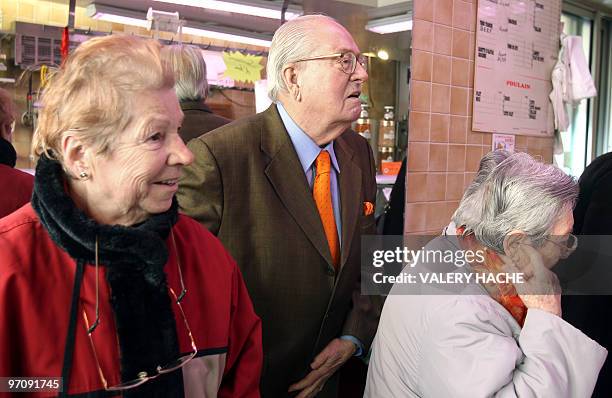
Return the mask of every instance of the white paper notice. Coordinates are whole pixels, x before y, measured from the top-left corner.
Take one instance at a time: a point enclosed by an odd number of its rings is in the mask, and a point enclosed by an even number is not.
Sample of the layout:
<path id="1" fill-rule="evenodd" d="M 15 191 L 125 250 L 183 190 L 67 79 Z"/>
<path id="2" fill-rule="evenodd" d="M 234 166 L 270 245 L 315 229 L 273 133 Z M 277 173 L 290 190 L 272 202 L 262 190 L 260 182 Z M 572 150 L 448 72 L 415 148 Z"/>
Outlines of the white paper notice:
<path id="1" fill-rule="evenodd" d="M 492 134 L 492 150 L 504 150 L 513 153 L 515 148 L 515 135 L 499 134 Z"/>
<path id="2" fill-rule="evenodd" d="M 256 107 L 256 113 L 264 112 L 272 103 L 272 102 L 268 95 L 268 90 L 267 80 L 263 79 L 255 82 L 254 87 Z"/>
<path id="3" fill-rule="evenodd" d="M 205 50 L 201 50 L 203 56 L 206 64 L 207 80 L 210 85 L 226 87 L 235 87 L 235 82 L 231 78 L 224 76 L 224 74 L 227 68 L 223 59 L 221 52 Z"/>
<path id="4" fill-rule="evenodd" d="M 552 135 L 549 121 L 551 117 L 548 96 L 552 89 L 551 78 L 552 69 L 558 59 L 559 43 L 559 32 L 561 8 L 560 0 L 479 0 L 477 21 L 472 129 L 476 131 L 526 135 Z"/>

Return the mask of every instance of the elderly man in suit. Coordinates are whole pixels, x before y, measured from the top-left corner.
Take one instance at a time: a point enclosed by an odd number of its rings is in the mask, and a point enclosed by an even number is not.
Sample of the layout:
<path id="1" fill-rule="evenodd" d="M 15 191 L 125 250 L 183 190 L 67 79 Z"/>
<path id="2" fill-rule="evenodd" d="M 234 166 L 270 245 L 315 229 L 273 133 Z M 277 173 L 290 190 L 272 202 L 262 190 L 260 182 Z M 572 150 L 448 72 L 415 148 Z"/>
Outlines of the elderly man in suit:
<path id="1" fill-rule="evenodd" d="M 336 372 L 350 357 L 367 353 L 377 326 L 380 309 L 378 298 L 360 295 L 360 240 L 362 235 L 374 233 L 375 168 L 371 149 L 363 138 L 349 130 L 351 122 L 358 118 L 360 111 L 359 94 L 367 78 L 366 61 L 349 32 L 332 18 L 320 15 L 308 15 L 287 22 L 276 31 L 270 48 L 267 69 L 270 97 L 276 102 L 263 113 L 229 124 L 191 141 L 188 146 L 195 153 L 195 163 L 186 169 L 180 184 L 178 199 L 183 212 L 197 219 L 217 235 L 235 258 L 241 269 L 258 315 L 263 319 L 264 372 L 261 384 L 263 397 L 332 397 L 337 395 L 338 378 Z"/>

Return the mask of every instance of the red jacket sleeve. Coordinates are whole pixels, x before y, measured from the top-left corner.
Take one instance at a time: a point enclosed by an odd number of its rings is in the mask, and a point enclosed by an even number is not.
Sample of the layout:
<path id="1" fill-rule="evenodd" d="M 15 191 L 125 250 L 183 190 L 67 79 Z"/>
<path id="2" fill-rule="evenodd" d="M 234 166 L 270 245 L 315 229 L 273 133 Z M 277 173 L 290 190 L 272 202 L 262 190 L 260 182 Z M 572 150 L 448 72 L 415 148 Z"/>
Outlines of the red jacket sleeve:
<path id="1" fill-rule="evenodd" d="M 234 265 L 234 271 L 232 285 L 232 303 L 230 319 L 230 330 L 229 345 L 226 365 L 218 396 L 222 398 L 238 397 L 255 398 L 260 397 L 259 386 L 263 359 L 261 319 L 255 314 L 252 303 L 240 272 L 234 261 L 230 260 Z"/>

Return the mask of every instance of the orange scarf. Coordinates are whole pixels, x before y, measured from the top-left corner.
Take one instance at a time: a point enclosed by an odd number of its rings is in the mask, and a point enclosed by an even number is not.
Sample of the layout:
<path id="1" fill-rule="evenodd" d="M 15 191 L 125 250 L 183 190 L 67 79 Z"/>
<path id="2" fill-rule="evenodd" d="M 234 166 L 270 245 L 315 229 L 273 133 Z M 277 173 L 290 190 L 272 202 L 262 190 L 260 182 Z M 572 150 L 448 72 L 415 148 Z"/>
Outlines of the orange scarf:
<path id="1" fill-rule="evenodd" d="M 496 285 L 499 292 L 497 297 L 492 297 L 502 305 L 513 317 L 519 324 L 522 328 L 527 312 L 527 308 L 516 292 L 515 288 L 512 284 Z M 485 250 L 485 261 L 482 268 L 492 272 L 496 272 L 500 271 L 503 265 L 502 259 L 494 252 L 490 250 Z M 457 233 L 460 240 L 464 245 L 471 249 L 482 247 L 476 240 L 473 234 L 464 235 L 465 226 L 457 227 Z"/>

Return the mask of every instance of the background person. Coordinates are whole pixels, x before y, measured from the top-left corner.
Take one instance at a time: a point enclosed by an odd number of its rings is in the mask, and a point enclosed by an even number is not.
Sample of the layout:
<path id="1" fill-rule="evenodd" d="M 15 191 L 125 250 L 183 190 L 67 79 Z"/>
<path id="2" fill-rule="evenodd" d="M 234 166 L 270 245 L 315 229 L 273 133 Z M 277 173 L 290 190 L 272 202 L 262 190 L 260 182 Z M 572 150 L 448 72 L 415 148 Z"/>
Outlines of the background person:
<path id="1" fill-rule="evenodd" d="M 186 144 L 192 139 L 226 124 L 232 121 L 221 116 L 214 114 L 205 103 L 209 90 L 207 79 L 206 64 L 200 49 L 196 46 L 179 44 L 166 46 L 162 50 L 162 56 L 169 64 L 174 72 L 175 80 L 175 91 L 179 100 L 184 116 L 183 122 L 179 134 Z"/>
<path id="2" fill-rule="evenodd" d="M 610 205 L 612 198 L 612 153 L 607 153 L 597 158 L 587 167 L 580 177 L 579 183 L 580 191 L 576 207 L 574 211 L 574 228 L 573 233 L 578 236 L 589 235 L 589 245 L 591 249 L 597 244 L 603 247 L 609 246 L 612 229 L 612 209 Z M 612 346 L 612 295 L 594 295 L 567 295 L 563 301 L 563 317 L 570 323 L 588 334 L 609 350 Z M 612 396 L 612 362 L 608 357 L 602 369 L 593 394 L 594 398 L 606 398 Z M 604 270 L 609 268 L 609 256 L 600 256 L 595 252 L 581 252 L 580 249 L 573 257 L 587 270 L 589 266 Z M 607 280 L 608 285 L 612 284 L 611 280 Z M 571 259 L 567 265 L 571 265 Z"/>
<path id="3" fill-rule="evenodd" d="M 70 55 L 45 91 L 32 149 L 39 157 L 32 203 L 0 221 L 0 375 L 7 377 L 63 377 L 64 394 L 106 394 L 104 390 L 123 392 L 126 396 L 161 397 L 202 396 L 237 397 L 259 397 L 258 386 L 262 361 L 260 320 L 255 314 L 238 268 L 218 240 L 193 220 L 179 214 L 175 194 L 182 167 L 194 159 L 177 133 L 183 117 L 174 92 L 172 73 L 161 60 L 159 43 L 130 36 L 112 36 L 87 40 Z"/>
<path id="4" fill-rule="evenodd" d="M 280 398 L 290 394 L 300 397 L 336 397 L 337 383 L 336 371 L 352 356 L 367 352 L 377 326 L 379 310 L 374 297 L 360 295 L 360 242 L 362 234 L 373 234 L 375 230 L 373 207 L 376 191 L 373 155 L 366 140 L 348 129 L 360 113 L 360 93 L 367 76 L 367 62 L 348 31 L 333 19 L 322 15 L 310 15 L 297 18 L 282 25 L 275 33 L 269 53 L 267 69 L 269 94 L 275 103 L 263 113 L 232 123 L 191 141 L 188 146 L 195 154 L 195 162 L 186 169 L 180 184 L 178 199 L 182 210 L 202 223 L 221 239 L 240 266 L 257 312 L 263 318 L 264 370 L 261 383 L 263 397 Z"/>
<path id="5" fill-rule="evenodd" d="M 467 217 L 465 228 L 473 233 L 463 236 L 441 235 L 426 246 L 425 250 L 479 250 L 484 253 L 484 263 L 470 265 L 494 273 L 524 271 L 526 283 L 512 285 L 466 283 L 453 294 L 441 291 L 428 295 L 401 295 L 402 287 L 396 283 L 386 300 L 371 357 L 365 397 L 506 397 L 543 396 L 575 398 L 590 396 L 607 353 L 604 348 L 562 319 L 558 282 L 550 270 L 560 258 L 566 257 L 572 250 L 572 209 L 578 193 L 575 182 L 555 166 L 539 163 L 525 153 L 516 153 L 499 163 L 483 182 L 481 201 L 462 200 L 459 206 L 463 214 L 480 214 L 479 219 Z M 417 264 L 417 267 L 442 269 L 442 264 Z M 457 268 L 449 264 L 447 272 L 457 272 Z M 514 293 L 519 301 L 505 300 Z"/>
<path id="6" fill-rule="evenodd" d="M 4 187 L 4 191 L 0 196 L 0 218 L 1 218 L 11 213 L 30 201 L 32 193 L 34 178 L 29 174 L 21 171 L 14 168 L 16 164 L 17 156 L 15 149 L 11 143 L 12 139 L 13 126 L 15 121 L 15 107 L 10 95 L 6 90 L 0 88 L 0 186 Z"/>

